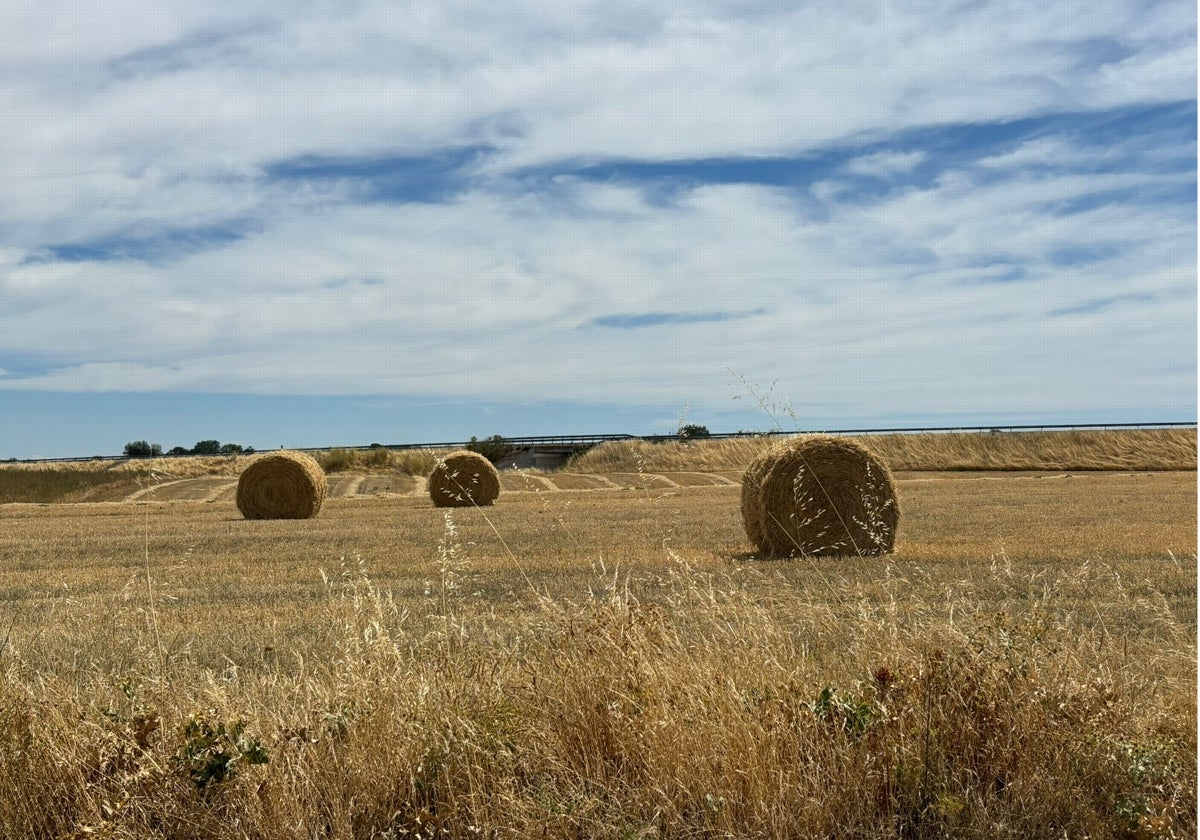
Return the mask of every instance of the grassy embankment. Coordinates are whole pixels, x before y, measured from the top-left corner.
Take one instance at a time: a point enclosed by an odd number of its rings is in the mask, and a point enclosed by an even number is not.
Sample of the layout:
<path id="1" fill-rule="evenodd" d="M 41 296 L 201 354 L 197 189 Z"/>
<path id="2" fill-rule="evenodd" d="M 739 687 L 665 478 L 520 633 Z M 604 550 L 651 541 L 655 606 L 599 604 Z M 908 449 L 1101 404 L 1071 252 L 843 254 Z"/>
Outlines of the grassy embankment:
<path id="1" fill-rule="evenodd" d="M 1195 470 L 1197 465 L 1197 434 L 1195 429 L 1169 429 L 1161 430 L 1098 430 L 1031 432 L 993 434 L 965 433 L 873 435 L 852 438 L 873 451 L 894 471 L 1167 470 Z M 573 459 L 570 469 L 582 472 L 701 470 L 744 469 L 758 454 L 779 441 L 777 435 L 659 444 L 636 441 L 607 442 Z"/>
<path id="2" fill-rule="evenodd" d="M 314 521 L 249 523 L 227 505 L 187 502 L 0 508 L 0 837 L 452 837 L 1187 837 L 1196 831 L 1196 492 L 1194 475 L 1112 473 L 1061 477 L 907 477 L 898 482 L 904 513 L 897 555 L 871 559 L 754 561 L 740 528 L 737 487 L 504 495 L 493 509 L 443 512 L 419 498 L 332 500 Z"/>

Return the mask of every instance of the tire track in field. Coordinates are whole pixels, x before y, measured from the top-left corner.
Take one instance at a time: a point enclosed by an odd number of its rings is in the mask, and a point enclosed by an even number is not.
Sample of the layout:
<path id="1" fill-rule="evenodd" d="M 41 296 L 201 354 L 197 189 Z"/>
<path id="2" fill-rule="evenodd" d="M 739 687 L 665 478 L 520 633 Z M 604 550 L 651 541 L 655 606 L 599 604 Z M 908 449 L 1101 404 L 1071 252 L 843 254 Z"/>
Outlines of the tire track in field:
<path id="1" fill-rule="evenodd" d="M 712 473 L 708 473 L 700 471 L 674 471 L 661 476 L 668 480 L 674 481 L 679 485 L 685 487 L 732 486 L 737 484 L 726 477 Z"/>
<path id="2" fill-rule="evenodd" d="M 601 474 L 586 474 L 590 477 L 600 481 L 605 489 L 624 489 L 622 486 L 606 476 Z"/>
<path id="3" fill-rule="evenodd" d="M 337 497 L 342 498 L 357 496 L 361 487 L 366 480 L 367 475 L 350 477 L 340 485 Z"/>
<path id="4" fill-rule="evenodd" d="M 524 473 L 501 473 L 501 479 L 502 491 L 507 492 L 563 492 L 551 480 L 543 476 Z"/>
<path id="5" fill-rule="evenodd" d="M 164 482 L 140 488 L 129 495 L 123 500 L 127 502 L 132 502 L 140 500 L 147 496 L 151 496 L 158 491 L 187 482 L 194 481 L 194 479 L 179 479 L 172 481 Z"/>
<path id="6" fill-rule="evenodd" d="M 229 481 L 222 484 L 204 496 L 200 501 L 209 502 L 215 502 L 227 495 L 232 497 L 233 493 L 230 491 L 235 491 L 238 484 L 238 481 Z"/>

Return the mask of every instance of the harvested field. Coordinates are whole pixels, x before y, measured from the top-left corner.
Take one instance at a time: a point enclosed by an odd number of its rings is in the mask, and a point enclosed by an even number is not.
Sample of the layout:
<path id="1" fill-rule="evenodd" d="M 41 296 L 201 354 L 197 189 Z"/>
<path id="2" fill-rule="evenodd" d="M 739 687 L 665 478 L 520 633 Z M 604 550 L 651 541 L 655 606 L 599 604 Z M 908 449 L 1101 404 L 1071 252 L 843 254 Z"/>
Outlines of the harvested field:
<path id="1" fill-rule="evenodd" d="M 387 475 L 385 476 L 365 476 L 361 483 L 357 485 L 357 495 L 365 496 L 384 495 L 416 495 L 420 496 L 426 494 L 424 479 L 418 476 L 398 475 Z"/>
<path id="2" fill-rule="evenodd" d="M 739 488 L 728 473 L 669 470 L 643 474 L 505 473 L 501 498 L 488 509 L 434 509 L 419 477 L 338 473 L 319 516 L 309 520 L 243 520 L 232 501 L 230 476 L 203 476 L 122 487 L 122 503 L 0 504 L 0 836 L 199 836 L 225 838 L 420 836 L 433 823 L 448 836 L 993 836 L 1002 830 L 1021 837 L 1194 835 L 1196 828 L 1196 475 L 1188 472 L 898 472 L 894 477 L 904 511 L 895 556 L 761 561 L 742 530 Z M 208 782 L 208 755 L 221 755 L 222 780 Z"/>
<path id="3" fill-rule="evenodd" d="M 537 493 L 576 490 L 596 490 L 665 489 L 680 487 L 735 486 L 740 474 L 733 470 L 717 473 L 694 472 L 589 474 L 564 472 L 537 473 L 524 471 L 502 471 L 500 477 L 503 494 L 532 492 Z M 126 480 L 80 491 L 71 498 L 76 502 L 199 501 L 227 500 L 236 488 L 236 480 L 222 476 L 174 479 L 161 478 L 144 480 L 140 483 Z M 329 498 L 355 498 L 382 495 L 427 496 L 424 477 L 399 474 L 336 473 L 329 477 Z"/>
<path id="4" fill-rule="evenodd" d="M 280 580 L 319 586 L 320 568 L 333 573 L 344 558 L 363 557 L 378 585 L 417 595 L 434 567 L 445 518 L 416 487 L 406 494 L 375 498 L 364 494 L 333 499 L 316 519 L 296 522 L 239 522 L 232 504 L 199 500 L 223 486 L 209 479 L 197 489 L 197 501 L 162 501 L 150 497 L 128 504 L 0 505 L 0 551 L 6 562 L 0 572 L 0 598 L 9 603 L 43 593 L 22 605 L 24 631 L 39 636 L 37 616 L 52 615 L 63 591 L 111 600 L 142 565 L 146 538 L 152 564 L 163 572 L 186 560 L 172 588 L 189 593 L 176 604 L 209 605 L 194 616 L 197 629 L 209 621 L 205 609 L 217 609 L 226 595 L 246 604 L 282 603 L 272 589 Z M 907 510 L 895 557 L 868 560 L 807 562 L 772 561 L 764 567 L 795 580 L 828 575 L 872 578 L 887 567 L 970 578 L 1001 557 L 1047 576 L 1078 563 L 1152 563 L 1148 571 L 1172 568 L 1196 552 L 1195 475 L 1186 473 L 1060 473 L 977 476 L 969 473 L 901 474 L 895 480 Z M 536 589 L 562 595 L 586 590 L 600 557 L 637 574 L 659 571 L 668 560 L 662 541 L 708 572 L 731 568 L 755 556 L 741 529 L 737 486 L 674 487 L 637 493 L 608 490 L 569 493 L 541 490 L 509 493 L 484 516 L 467 508 L 451 514 L 476 572 L 499 575 L 484 590 L 511 592 L 525 588 L 519 569 L 528 574 Z M 1194 593 L 1176 592 L 1172 608 L 1180 621 L 1193 622 Z M 289 633 L 302 633 L 309 617 L 297 614 Z M 191 582 L 185 568 L 204 568 L 204 575 Z"/>
<path id="5" fill-rule="evenodd" d="M 668 472 L 660 476 L 678 486 L 684 487 L 707 486 L 733 486 L 739 483 L 738 479 L 728 478 L 722 475 L 715 473 L 689 472 Z"/>
<path id="6" fill-rule="evenodd" d="M 604 474 L 604 478 L 623 489 L 664 489 L 678 486 L 674 481 L 664 475 L 646 472 L 610 472 Z"/>
<path id="7" fill-rule="evenodd" d="M 502 492 L 506 493 L 527 492 L 540 492 L 555 491 L 559 489 L 550 476 L 528 471 L 501 471 L 500 478 Z"/>

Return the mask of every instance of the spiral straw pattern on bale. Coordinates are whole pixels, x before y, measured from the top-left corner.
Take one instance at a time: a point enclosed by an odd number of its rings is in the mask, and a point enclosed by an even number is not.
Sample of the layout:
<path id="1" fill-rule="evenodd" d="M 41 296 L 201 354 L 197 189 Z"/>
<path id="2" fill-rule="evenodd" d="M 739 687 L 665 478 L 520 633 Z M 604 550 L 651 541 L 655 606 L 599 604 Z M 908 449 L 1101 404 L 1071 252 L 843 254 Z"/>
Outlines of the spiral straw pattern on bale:
<path id="1" fill-rule="evenodd" d="M 790 440 L 771 450 L 765 464 L 752 463 L 743 486 L 750 484 L 758 504 L 747 505 L 744 494 L 743 513 L 747 534 L 762 552 L 773 555 L 795 555 L 816 556 L 843 555 L 871 556 L 890 553 L 894 549 L 900 511 L 890 470 L 863 447 L 848 440 L 826 436 L 810 436 Z"/>
<path id="2" fill-rule="evenodd" d="M 500 480 L 498 471 L 488 459 L 477 453 L 465 450 L 452 453 L 439 460 L 428 480 L 428 490 L 434 505 L 438 507 L 459 507 L 491 505 L 498 497 L 500 492 Z"/>
<path id="3" fill-rule="evenodd" d="M 320 465 L 311 457 L 303 453 L 285 451 L 262 456 L 254 461 L 242 472 L 237 486 L 236 503 L 239 510 L 246 519 L 305 519 L 314 517 L 319 511 L 328 492 L 328 481 Z"/>

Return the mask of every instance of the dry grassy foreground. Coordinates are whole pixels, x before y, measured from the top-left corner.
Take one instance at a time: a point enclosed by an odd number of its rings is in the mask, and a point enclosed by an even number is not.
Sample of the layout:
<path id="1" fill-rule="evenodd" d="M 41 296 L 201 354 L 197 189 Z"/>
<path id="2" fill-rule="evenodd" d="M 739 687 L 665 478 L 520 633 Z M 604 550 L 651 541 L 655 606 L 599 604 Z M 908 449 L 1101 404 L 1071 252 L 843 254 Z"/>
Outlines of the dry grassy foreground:
<path id="1" fill-rule="evenodd" d="M 245 522 L 228 502 L 196 502 L 0 506 L 0 837 L 946 837 L 1192 837 L 1196 828 L 1196 480 L 1194 474 L 898 474 L 904 513 L 898 554 L 885 560 L 757 561 L 740 529 L 737 486 L 506 494 L 489 510 L 440 511 L 418 496 L 330 501 L 317 519 L 298 522 Z"/>

